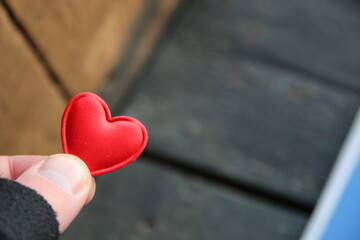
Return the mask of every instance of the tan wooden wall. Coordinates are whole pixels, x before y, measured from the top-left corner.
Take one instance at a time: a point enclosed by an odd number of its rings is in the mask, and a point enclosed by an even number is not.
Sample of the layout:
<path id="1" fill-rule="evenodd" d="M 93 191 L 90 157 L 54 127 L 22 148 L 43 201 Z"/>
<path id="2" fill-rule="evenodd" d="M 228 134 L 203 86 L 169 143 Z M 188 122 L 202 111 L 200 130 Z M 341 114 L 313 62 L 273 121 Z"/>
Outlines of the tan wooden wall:
<path id="1" fill-rule="evenodd" d="M 139 27 L 140 20 L 150 2 L 143 0 L 55 0 L 51 1 L 45 0 L 28 1 L 24 0 L 0 0 L 0 154 L 49 154 L 61 151 L 60 136 L 60 124 L 62 112 L 69 98 L 79 92 L 88 91 L 96 92 L 100 90 L 107 75 L 117 61 L 125 56 L 127 47 L 133 39 L 133 35 Z M 141 68 L 167 20 L 177 5 L 178 0 L 159 0 L 150 20 L 140 34 L 139 46 L 130 58 L 132 63 L 128 72 L 127 79 L 131 79 L 132 75 Z"/>

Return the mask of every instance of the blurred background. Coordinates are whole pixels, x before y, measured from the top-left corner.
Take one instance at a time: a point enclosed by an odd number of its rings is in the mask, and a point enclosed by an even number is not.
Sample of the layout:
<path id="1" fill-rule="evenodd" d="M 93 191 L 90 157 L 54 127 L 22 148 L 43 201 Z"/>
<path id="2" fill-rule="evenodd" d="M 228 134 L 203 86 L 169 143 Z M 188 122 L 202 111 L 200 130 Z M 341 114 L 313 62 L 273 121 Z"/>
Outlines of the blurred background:
<path id="1" fill-rule="evenodd" d="M 97 92 L 107 101 L 114 115 L 130 115 L 142 121 L 150 132 L 148 146 L 138 161 L 123 169 L 97 178 L 97 193 L 94 199 L 80 214 L 78 218 L 61 237 L 65 240 L 76 239 L 134 240 L 165 239 L 299 239 L 319 196 L 360 102 L 360 2 L 352 0 L 289 1 L 261 0 L 106 0 L 102 1 L 58 0 L 0 0 L 0 154 L 50 154 L 62 151 L 60 143 L 60 119 L 66 103 L 77 93 L 85 91 Z"/>

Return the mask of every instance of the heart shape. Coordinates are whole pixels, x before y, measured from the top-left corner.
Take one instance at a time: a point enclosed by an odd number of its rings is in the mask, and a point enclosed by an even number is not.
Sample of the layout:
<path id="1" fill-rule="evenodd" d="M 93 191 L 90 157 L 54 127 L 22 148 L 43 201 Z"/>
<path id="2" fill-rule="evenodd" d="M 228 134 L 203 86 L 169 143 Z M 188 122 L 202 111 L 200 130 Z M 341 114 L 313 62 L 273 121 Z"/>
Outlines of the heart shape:
<path id="1" fill-rule="evenodd" d="M 113 171 L 123 167 L 135 160 L 141 153 L 144 149 L 147 142 L 147 132 L 142 123 L 135 119 L 130 117 L 124 116 L 111 117 L 110 111 L 106 103 L 98 96 L 92 93 L 82 93 L 77 95 L 70 101 L 65 110 L 63 115 L 61 129 L 62 144 L 64 153 L 72 154 L 83 160 L 87 165 L 90 170 L 92 176 L 95 176 Z"/>

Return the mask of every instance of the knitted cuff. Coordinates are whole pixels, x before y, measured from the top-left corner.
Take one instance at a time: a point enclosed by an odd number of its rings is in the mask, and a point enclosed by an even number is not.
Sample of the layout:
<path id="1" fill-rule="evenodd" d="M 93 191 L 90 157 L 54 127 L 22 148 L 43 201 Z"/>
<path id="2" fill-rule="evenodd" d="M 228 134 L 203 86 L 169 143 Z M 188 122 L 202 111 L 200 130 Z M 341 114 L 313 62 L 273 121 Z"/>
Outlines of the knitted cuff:
<path id="1" fill-rule="evenodd" d="M 0 240 L 14 240 L 18 239 L 27 240 L 55 240 L 59 239 L 59 223 L 57 222 L 55 212 L 45 199 L 35 191 L 14 181 L 0 178 Z"/>

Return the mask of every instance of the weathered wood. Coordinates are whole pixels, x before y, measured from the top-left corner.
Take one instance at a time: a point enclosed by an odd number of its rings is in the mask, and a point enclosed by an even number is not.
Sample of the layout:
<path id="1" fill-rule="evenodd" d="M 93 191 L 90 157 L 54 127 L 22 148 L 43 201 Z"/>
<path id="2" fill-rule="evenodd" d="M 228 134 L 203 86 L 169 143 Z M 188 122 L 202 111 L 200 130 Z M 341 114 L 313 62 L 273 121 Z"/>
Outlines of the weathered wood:
<path id="1" fill-rule="evenodd" d="M 54 85 L 49 79 L 39 62 L 29 47 L 8 17 L 2 6 L 0 4 L 0 74 L 1 78 L 0 91 L 0 154 L 47 154 L 59 152 L 61 150 L 60 139 L 60 124 L 61 116 L 64 106 L 64 101 Z"/>
<path id="2" fill-rule="evenodd" d="M 253 1 L 241 0 L 229 0 L 225 1 L 209 0 L 193 1 L 193 6 L 182 22 L 182 30 L 178 35 L 183 45 L 188 45 L 195 51 L 226 55 L 230 57 L 237 58 L 246 55 L 262 59 L 271 60 L 320 77 L 325 81 L 337 85 L 360 90 L 360 69 L 359 65 L 360 61 L 360 3 L 356 1 L 338 1 L 334 0 L 326 1 L 299 0 L 280 1 L 272 0 L 268 1 L 258 0 Z"/>
<path id="3" fill-rule="evenodd" d="M 266 188 L 270 190 L 310 204 L 315 202 L 334 160 L 357 108 L 360 103 L 360 96 L 351 91 L 343 90 L 320 83 L 316 79 L 277 66 L 244 59 L 235 60 L 221 54 L 212 54 L 192 46 L 189 42 L 183 42 L 184 36 L 190 36 L 193 32 L 178 31 L 157 60 L 157 64 L 144 80 L 133 102 L 124 113 L 142 120 L 149 132 L 148 150 L 174 157 L 185 163 L 200 166 L 204 171 L 209 170 L 222 173 L 235 180 Z"/>
<path id="4" fill-rule="evenodd" d="M 141 159 L 135 163 L 118 172 L 111 173 L 97 180 L 97 193 L 94 200 L 81 212 L 78 218 L 62 236 L 62 240 L 71 239 L 133 239 L 155 240 L 182 239 L 254 239 L 272 239 L 283 240 L 298 239 L 306 220 L 304 216 L 269 204 L 254 198 L 209 184 L 195 178 L 188 177 L 179 172 L 148 163 Z"/>
<path id="5" fill-rule="evenodd" d="M 83 91 L 96 91 L 101 85 L 106 75 L 119 55 L 121 55 L 125 45 L 131 35 L 139 15 L 142 11 L 144 0 L 125 0 L 121 1 L 113 0 L 102 1 L 94 0 L 87 1 L 59 0 L 51 1 L 43 0 L 33 1 L 11 0 L 6 0 L 17 17 L 31 36 L 50 65 L 59 78 L 63 82 L 70 93 L 73 94 Z"/>

